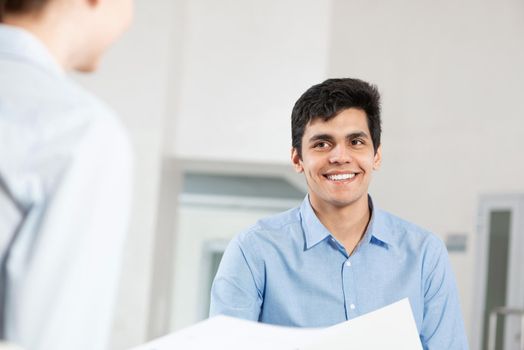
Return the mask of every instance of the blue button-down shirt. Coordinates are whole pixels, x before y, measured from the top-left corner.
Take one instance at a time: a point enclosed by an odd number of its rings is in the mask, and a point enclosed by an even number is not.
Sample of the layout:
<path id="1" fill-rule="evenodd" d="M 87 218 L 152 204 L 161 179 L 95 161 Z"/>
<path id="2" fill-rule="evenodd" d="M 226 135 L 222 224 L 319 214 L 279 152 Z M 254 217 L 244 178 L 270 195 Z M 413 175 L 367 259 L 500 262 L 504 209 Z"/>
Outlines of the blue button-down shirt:
<path id="1" fill-rule="evenodd" d="M 221 314 L 273 324 L 303 327 L 319 327 L 333 325 L 372 311 L 406 297 L 409 299 L 422 343 L 425 349 L 447 350 L 468 348 L 456 287 L 445 246 L 436 236 L 412 224 L 381 210 L 372 208 L 372 217 L 363 238 L 351 256 L 318 219 L 306 197 L 301 206 L 275 216 L 261 220 L 251 228 L 235 237 L 227 248 L 214 281 L 211 296 L 211 315 Z"/>

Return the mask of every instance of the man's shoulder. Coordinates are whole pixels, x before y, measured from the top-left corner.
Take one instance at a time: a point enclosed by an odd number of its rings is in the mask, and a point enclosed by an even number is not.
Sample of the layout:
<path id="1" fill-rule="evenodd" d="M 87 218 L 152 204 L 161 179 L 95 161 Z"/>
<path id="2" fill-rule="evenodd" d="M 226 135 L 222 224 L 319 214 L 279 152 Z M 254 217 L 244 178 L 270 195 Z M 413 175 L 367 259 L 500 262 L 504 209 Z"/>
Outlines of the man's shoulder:
<path id="1" fill-rule="evenodd" d="M 300 234 L 300 223 L 299 206 L 286 211 L 260 219 L 255 224 L 238 234 L 235 238 L 241 246 L 250 246 L 254 245 L 258 246 L 262 244 L 279 245 L 285 244 L 294 238 L 298 234 Z"/>
<path id="2" fill-rule="evenodd" d="M 0 172 L 4 178 L 21 188 L 25 188 L 25 179 L 38 179 L 42 188 L 51 188 L 66 173 L 66 169 L 76 166 L 86 169 L 110 167 L 128 170 L 132 161 L 131 145 L 127 134 L 116 114 L 99 99 L 65 76 L 48 75 L 30 67 L 6 75 L 10 81 L 0 81 L 0 135 L 4 135 L 0 141 Z M 12 79 L 20 76 L 20 80 Z"/>
<path id="3" fill-rule="evenodd" d="M 383 236 L 392 243 L 398 246 L 408 246 L 415 249 L 423 249 L 440 247 L 444 246 L 442 240 L 434 233 L 429 230 L 418 225 L 386 211 L 377 208 L 378 234 Z"/>

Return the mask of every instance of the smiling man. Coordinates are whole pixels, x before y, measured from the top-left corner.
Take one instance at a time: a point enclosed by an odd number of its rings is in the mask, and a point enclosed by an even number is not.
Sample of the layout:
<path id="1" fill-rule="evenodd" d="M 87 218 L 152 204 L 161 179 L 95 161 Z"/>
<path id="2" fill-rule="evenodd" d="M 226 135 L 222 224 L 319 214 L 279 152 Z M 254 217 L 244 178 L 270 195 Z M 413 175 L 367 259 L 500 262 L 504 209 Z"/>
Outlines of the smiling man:
<path id="1" fill-rule="evenodd" d="M 427 231 L 377 208 L 367 193 L 373 171 L 379 168 L 382 156 L 381 145 L 380 95 L 375 87 L 359 79 L 330 79 L 307 90 L 295 104 L 292 114 L 292 163 L 297 171 L 304 173 L 308 187 L 308 193 L 301 206 L 269 218 L 263 219 L 231 241 L 225 253 L 213 284 L 210 315 L 223 314 L 272 324 L 303 327 L 330 326 L 372 311 L 408 296 L 413 312 L 424 349 L 468 349 L 454 278 L 445 247 L 437 237 Z"/>

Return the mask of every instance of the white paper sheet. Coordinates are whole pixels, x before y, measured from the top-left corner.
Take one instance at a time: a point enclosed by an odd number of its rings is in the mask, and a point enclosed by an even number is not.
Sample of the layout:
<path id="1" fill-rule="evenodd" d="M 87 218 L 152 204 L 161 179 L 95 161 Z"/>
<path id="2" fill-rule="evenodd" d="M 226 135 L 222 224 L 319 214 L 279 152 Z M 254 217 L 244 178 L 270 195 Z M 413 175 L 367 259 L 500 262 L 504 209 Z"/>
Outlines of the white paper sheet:
<path id="1" fill-rule="evenodd" d="M 370 313 L 328 328 L 294 328 L 275 326 L 222 316 L 218 316 L 204 321 L 190 327 L 158 339 L 130 350 L 255 350 L 332 350 L 340 349 L 379 350 L 387 349 L 422 350 L 419 337 L 408 299 L 404 299 Z"/>
<path id="2" fill-rule="evenodd" d="M 344 350 L 349 349 L 382 350 L 387 349 L 410 350 L 422 350 L 419 335 L 409 302 L 407 298 L 389 305 L 380 309 L 334 326 L 324 329 L 323 333 L 308 344 L 300 348 L 300 350 Z"/>

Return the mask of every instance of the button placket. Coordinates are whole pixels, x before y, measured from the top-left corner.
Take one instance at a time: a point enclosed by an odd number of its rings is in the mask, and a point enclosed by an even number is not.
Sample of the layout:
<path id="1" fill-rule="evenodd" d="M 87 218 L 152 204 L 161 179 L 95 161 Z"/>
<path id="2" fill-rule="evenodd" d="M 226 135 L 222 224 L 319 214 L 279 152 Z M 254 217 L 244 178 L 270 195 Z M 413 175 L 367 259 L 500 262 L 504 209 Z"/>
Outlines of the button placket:
<path id="1" fill-rule="evenodd" d="M 356 309 L 356 292 L 355 277 L 354 275 L 355 271 L 353 267 L 353 262 L 348 258 L 342 263 L 343 277 L 344 295 L 345 299 L 344 301 L 347 320 L 358 316 Z"/>

